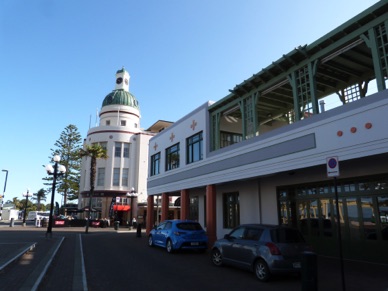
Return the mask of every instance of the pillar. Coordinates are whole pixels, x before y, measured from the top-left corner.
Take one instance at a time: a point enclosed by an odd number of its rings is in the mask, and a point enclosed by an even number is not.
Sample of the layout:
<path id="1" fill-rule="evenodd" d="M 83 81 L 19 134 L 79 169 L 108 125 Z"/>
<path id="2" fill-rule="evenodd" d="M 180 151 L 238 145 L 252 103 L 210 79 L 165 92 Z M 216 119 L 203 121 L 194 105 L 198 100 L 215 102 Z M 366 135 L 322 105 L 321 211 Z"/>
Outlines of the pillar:
<path id="1" fill-rule="evenodd" d="M 190 204 L 189 191 L 188 189 L 184 189 L 182 190 L 181 191 L 181 217 L 179 217 L 183 220 L 185 220 L 189 219 L 189 208 Z"/>
<path id="2" fill-rule="evenodd" d="M 162 212 L 161 217 L 161 222 L 162 222 L 168 219 L 169 203 L 169 197 L 168 193 L 164 193 L 162 194 L 161 209 Z"/>
<path id="3" fill-rule="evenodd" d="M 207 234 L 209 242 L 209 246 L 210 248 L 217 239 L 216 230 L 216 189 L 215 185 L 208 185 L 206 188 L 206 220 Z"/>
<path id="4" fill-rule="evenodd" d="M 154 196 L 150 195 L 147 198 L 147 208 L 146 227 L 146 234 L 148 235 L 152 229 L 154 225 L 155 220 L 154 217 Z"/>

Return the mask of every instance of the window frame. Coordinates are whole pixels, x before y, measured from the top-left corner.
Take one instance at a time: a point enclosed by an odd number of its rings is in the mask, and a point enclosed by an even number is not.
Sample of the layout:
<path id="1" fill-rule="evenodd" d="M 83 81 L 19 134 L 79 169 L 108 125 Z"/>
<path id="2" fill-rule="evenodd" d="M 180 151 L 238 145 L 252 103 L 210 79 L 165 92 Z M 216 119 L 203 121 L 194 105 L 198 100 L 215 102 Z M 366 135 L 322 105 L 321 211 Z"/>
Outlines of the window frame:
<path id="1" fill-rule="evenodd" d="M 150 176 L 152 176 L 160 174 L 160 170 L 161 154 L 160 152 L 157 153 L 151 156 L 150 174 Z"/>
<path id="2" fill-rule="evenodd" d="M 191 136 L 186 139 L 186 163 L 189 164 L 199 161 L 203 159 L 203 132 L 201 131 Z"/>
<path id="3" fill-rule="evenodd" d="M 169 171 L 174 169 L 179 168 L 180 160 L 180 143 L 177 143 L 172 146 L 168 148 L 166 148 L 165 153 L 166 153 L 165 170 L 165 171 Z M 176 157 L 173 156 L 176 155 Z M 174 163 L 175 161 L 175 165 Z"/>

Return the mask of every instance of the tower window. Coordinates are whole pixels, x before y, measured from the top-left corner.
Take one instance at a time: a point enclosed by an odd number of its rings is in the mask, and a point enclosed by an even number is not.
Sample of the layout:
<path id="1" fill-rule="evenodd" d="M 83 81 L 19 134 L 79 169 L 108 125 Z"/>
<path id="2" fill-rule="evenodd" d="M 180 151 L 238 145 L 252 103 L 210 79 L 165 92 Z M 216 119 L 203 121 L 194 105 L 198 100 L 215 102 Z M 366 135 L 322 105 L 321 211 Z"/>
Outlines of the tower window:
<path id="1" fill-rule="evenodd" d="M 121 126 L 126 126 L 126 121 L 124 120 L 119 121 L 121 122 Z"/>
<path id="2" fill-rule="evenodd" d="M 121 157 L 121 143 L 117 142 L 115 142 L 115 157 Z"/>
<path id="3" fill-rule="evenodd" d="M 98 168 L 97 171 L 97 186 L 104 186 L 105 174 L 105 168 Z"/>
<path id="4" fill-rule="evenodd" d="M 129 150 L 130 146 L 129 143 L 124 143 L 123 153 L 123 157 L 125 158 L 129 158 Z"/>
<path id="5" fill-rule="evenodd" d="M 114 168 L 113 177 L 113 186 L 120 186 L 120 168 Z"/>
<path id="6" fill-rule="evenodd" d="M 106 126 L 110 126 L 110 120 L 106 120 L 105 124 Z"/>
<path id="7" fill-rule="evenodd" d="M 121 186 L 128 186 L 129 169 L 130 168 L 123 168 L 122 175 L 122 181 Z"/>

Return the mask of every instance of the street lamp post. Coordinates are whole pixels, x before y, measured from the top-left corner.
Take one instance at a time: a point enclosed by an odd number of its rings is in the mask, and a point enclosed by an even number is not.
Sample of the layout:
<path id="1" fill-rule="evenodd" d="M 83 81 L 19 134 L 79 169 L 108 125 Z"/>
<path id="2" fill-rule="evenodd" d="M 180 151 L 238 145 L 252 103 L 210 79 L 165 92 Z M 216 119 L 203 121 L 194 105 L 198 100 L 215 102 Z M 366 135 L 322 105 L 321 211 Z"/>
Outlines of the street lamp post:
<path id="1" fill-rule="evenodd" d="M 2 220 L 2 216 L 3 204 L 5 196 L 7 181 L 8 174 L 8 170 L 4 170 L 4 169 L 1 171 L 6 172 L 6 176 L 4 186 L 3 194 L 1 198 L 0 216 L 0 220 Z"/>
<path id="2" fill-rule="evenodd" d="M 23 196 L 26 197 L 26 201 L 25 206 L 23 219 L 22 226 L 25 227 L 26 225 L 26 216 L 28 204 L 28 197 L 30 197 L 33 195 L 29 193 L 29 189 L 28 188 L 26 193 L 23 193 Z"/>
<path id="3" fill-rule="evenodd" d="M 54 202 L 55 190 L 56 186 L 56 182 L 57 178 L 61 177 L 66 171 L 66 169 L 63 165 L 59 165 L 58 162 L 60 161 L 60 157 L 59 155 L 55 155 L 53 159 L 55 163 L 53 168 L 53 166 L 49 164 L 47 165 L 46 166 L 46 170 L 48 175 L 53 175 L 52 191 L 50 209 L 50 213 L 48 226 L 47 230 L 46 235 L 52 235 L 53 214 Z"/>
<path id="4" fill-rule="evenodd" d="M 135 190 L 133 186 L 130 193 L 129 191 L 126 195 L 126 196 L 131 198 L 130 213 L 130 227 L 134 226 L 133 225 L 133 200 L 137 195 L 136 191 Z"/>

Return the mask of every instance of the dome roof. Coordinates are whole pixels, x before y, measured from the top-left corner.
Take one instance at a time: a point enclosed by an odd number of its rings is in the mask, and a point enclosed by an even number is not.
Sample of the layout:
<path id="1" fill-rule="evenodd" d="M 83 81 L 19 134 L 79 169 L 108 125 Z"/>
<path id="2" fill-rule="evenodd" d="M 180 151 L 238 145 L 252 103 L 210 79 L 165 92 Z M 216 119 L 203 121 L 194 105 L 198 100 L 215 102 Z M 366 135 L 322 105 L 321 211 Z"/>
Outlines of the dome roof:
<path id="1" fill-rule="evenodd" d="M 121 105 L 130 106 L 134 108 L 139 110 L 139 106 L 138 102 L 135 97 L 135 96 L 128 92 L 122 89 L 118 89 L 120 90 L 115 90 L 113 91 L 104 98 L 102 105 L 102 107 L 110 105 Z"/>

